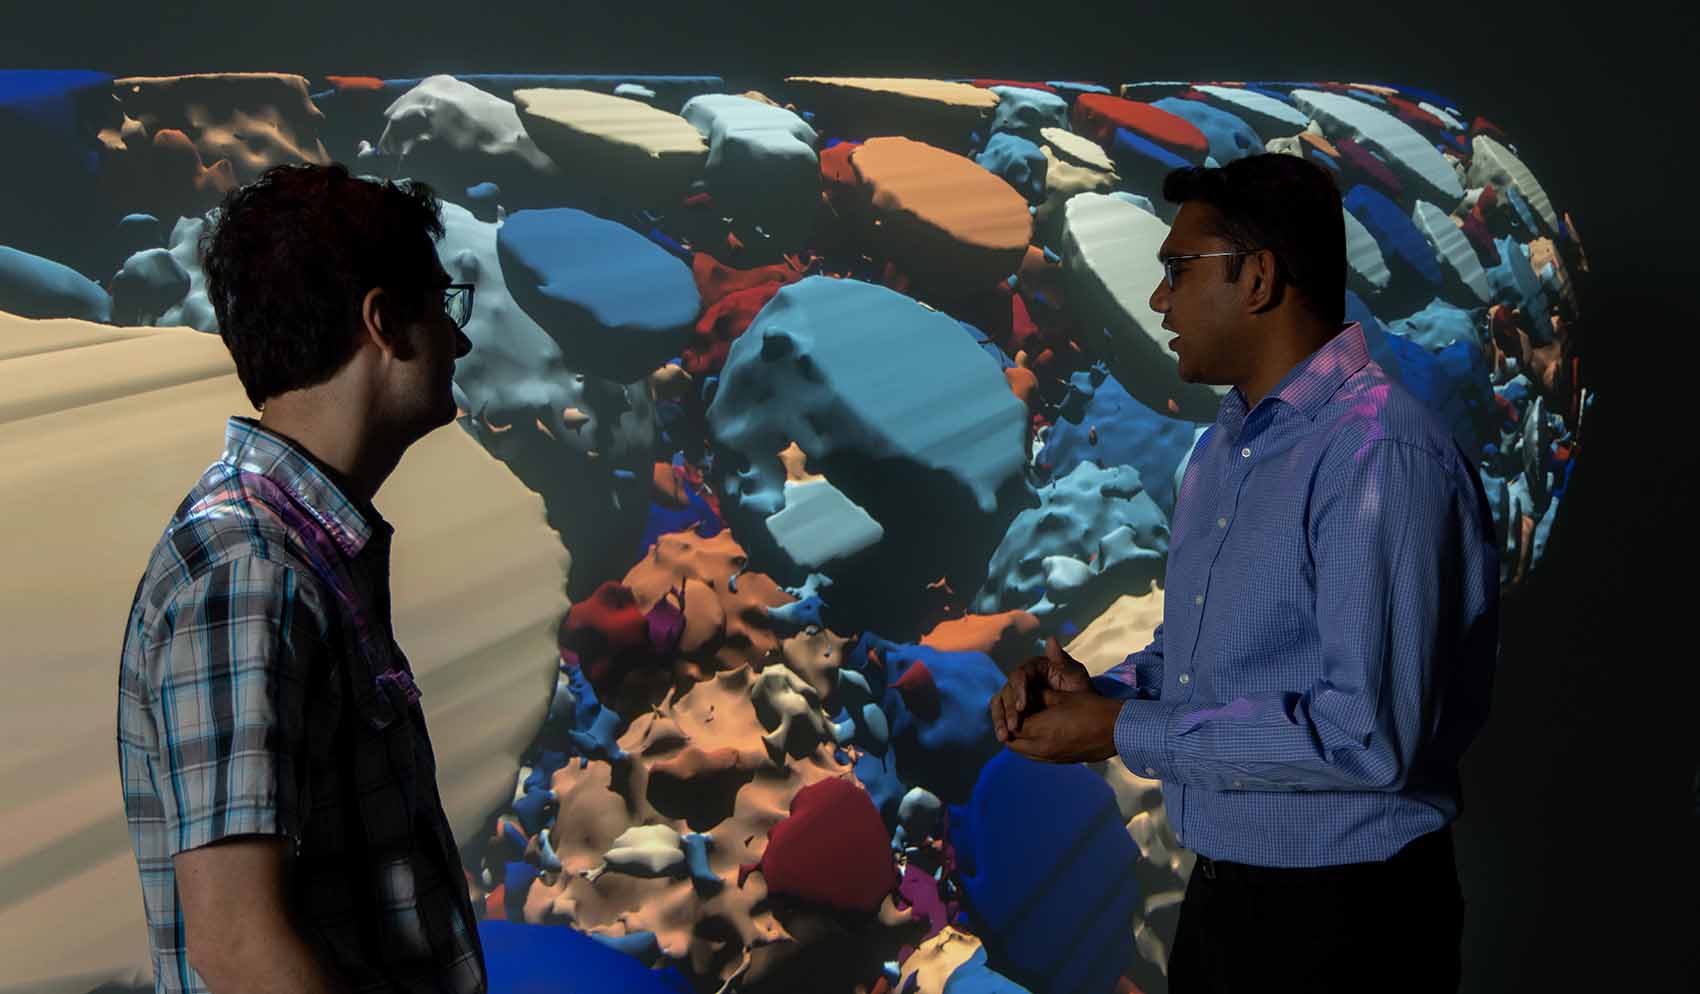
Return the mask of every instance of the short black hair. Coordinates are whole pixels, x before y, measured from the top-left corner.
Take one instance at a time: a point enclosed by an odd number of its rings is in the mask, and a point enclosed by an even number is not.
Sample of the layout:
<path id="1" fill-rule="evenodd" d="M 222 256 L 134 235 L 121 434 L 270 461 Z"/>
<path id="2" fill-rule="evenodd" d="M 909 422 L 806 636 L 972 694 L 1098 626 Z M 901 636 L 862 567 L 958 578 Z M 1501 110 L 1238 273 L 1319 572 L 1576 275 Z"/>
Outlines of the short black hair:
<path id="1" fill-rule="evenodd" d="M 398 321 L 418 318 L 433 280 L 434 241 L 444 235 L 440 203 L 427 183 L 356 178 L 341 164 L 280 164 L 226 195 L 199 241 L 201 261 L 220 334 L 235 363 L 238 377 L 256 410 L 270 397 L 323 383 L 343 367 L 354 353 L 360 302 L 372 287 L 384 287 L 390 312 Z"/>
<path id="2" fill-rule="evenodd" d="M 1338 326 L 1344 319 L 1347 262 L 1341 196 L 1332 175 L 1323 167 L 1296 156 L 1280 153 L 1264 153 L 1235 160 L 1222 167 L 1188 167 L 1167 174 L 1161 191 L 1165 200 L 1177 204 L 1197 200 L 1215 207 L 1220 217 L 1212 232 L 1240 249 L 1272 249 L 1285 283 L 1298 290 L 1312 312 Z M 1237 279 L 1243 256 L 1230 259 L 1230 277 Z"/>

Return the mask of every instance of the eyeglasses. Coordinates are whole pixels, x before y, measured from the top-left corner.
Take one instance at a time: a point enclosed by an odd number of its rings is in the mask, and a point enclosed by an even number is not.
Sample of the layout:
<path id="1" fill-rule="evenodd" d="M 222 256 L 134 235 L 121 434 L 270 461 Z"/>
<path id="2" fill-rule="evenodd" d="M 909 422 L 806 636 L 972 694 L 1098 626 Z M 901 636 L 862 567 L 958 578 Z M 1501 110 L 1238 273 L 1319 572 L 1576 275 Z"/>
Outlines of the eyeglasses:
<path id="1" fill-rule="evenodd" d="M 1168 287 L 1172 292 L 1176 287 L 1177 274 L 1173 263 L 1194 259 L 1216 257 L 1230 257 L 1253 254 L 1264 250 L 1258 249 L 1228 252 L 1219 252 L 1192 254 L 1164 257 L 1159 260 L 1164 267 L 1165 279 Z"/>
<path id="2" fill-rule="evenodd" d="M 443 289 L 443 306 L 446 314 L 460 329 L 465 327 L 472 313 L 475 285 L 470 283 L 453 283 Z"/>

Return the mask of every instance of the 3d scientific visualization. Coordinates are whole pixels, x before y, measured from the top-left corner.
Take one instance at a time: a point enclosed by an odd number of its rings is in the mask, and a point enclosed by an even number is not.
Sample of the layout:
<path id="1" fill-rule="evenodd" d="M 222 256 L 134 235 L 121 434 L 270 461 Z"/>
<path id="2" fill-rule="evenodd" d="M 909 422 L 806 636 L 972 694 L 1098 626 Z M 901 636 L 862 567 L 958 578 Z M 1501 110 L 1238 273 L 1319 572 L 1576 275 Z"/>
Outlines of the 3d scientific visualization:
<path id="1" fill-rule="evenodd" d="M 77 486 L 76 454 L 125 423 L 131 445 L 192 409 L 153 390 L 225 375 L 196 245 L 223 195 L 276 163 L 341 161 L 359 176 L 427 182 L 443 202 L 442 266 L 477 292 L 453 386 L 460 415 L 414 472 L 378 494 L 424 525 L 396 540 L 458 550 L 415 601 L 425 632 L 396 622 L 401 645 L 432 642 L 455 664 L 423 677 L 425 707 L 495 990 L 875 994 L 1119 994 L 1167 991 L 1163 970 L 1191 860 L 1167 825 L 1159 785 L 1112 761 L 1072 766 L 1037 764 L 999 745 L 986 708 L 1010 669 L 1055 636 L 1096 675 L 1144 647 L 1161 618 L 1170 521 L 1187 459 L 1227 388 L 1183 381 L 1150 296 L 1164 275 L 1156 254 L 1178 210 L 1160 195 L 1168 171 L 1270 152 L 1307 158 L 1336 177 L 1347 243 L 1346 319 L 1362 323 L 1373 359 L 1434 412 L 1481 474 L 1497 527 L 1505 591 L 1538 572 L 1582 451 L 1589 407 L 1578 286 L 1589 268 L 1576 221 L 1486 107 L 1460 107 L 1442 94 L 1372 82 L 1040 80 L 796 76 L 734 87 L 718 76 L 426 74 L 410 78 L 246 72 L 140 78 L 92 71 L 0 70 L 0 460 Z M 149 504 L 122 519 L 144 551 L 193 477 L 147 467 Z M 84 899 L 112 934 L 143 930 L 140 896 Z M 110 694 L 55 706 L 88 713 L 92 753 L 109 748 Z M 55 882 L 126 870 L 108 854 L 53 870 Z M 25 873 L 47 836 L 0 849 L 0 871 Z M 96 563 L 127 599 L 143 560 Z M 119 791 L 92 787 L 89 825 L 117 811 Z M 198 465 L 213 460 L 223 415 L 198 406 L 212 440 Z M 425 500 L 438 472 L 456 500 Z"/>

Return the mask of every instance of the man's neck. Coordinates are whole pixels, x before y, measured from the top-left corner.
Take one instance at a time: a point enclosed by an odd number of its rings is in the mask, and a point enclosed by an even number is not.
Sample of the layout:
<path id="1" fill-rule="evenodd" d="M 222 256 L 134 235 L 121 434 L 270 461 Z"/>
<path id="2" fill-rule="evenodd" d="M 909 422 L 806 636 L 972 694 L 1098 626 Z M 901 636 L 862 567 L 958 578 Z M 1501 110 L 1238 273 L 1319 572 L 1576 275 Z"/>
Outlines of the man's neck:
<path id="1" fill-rule="evenodd" d="M 1269 338 L 1269 347 L 1251 376 L 1245 382 L 1236 384 L 1245 396 L 1248 410 L 1256 407 L 1261 400 L 1295 368 L 1310 358 L 1338 333 L 1339 327 L 1332 327 L 1323 322 L 1308 321 Z"/>
<path id="2" fill-rule="evenodd" d="M 350 500 L 362 505 L 370 505 L 378 490 L 399 462 L 401 452 L 379 443 L 367 425 L 330 413 L 344 409 L 330 398 L 310 396 L 314 391 L 299 392 L 269 399 L 259 421 L 263 427 L 291 441 L 304 451 Z"/>

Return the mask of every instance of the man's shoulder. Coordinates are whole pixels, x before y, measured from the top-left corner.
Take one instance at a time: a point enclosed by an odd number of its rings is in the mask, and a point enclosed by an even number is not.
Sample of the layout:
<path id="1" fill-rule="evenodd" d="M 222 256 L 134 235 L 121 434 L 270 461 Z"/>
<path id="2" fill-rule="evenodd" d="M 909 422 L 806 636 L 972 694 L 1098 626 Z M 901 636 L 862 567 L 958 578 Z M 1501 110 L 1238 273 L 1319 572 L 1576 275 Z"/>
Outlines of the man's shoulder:
<path id="1" fill-rule="evenodd" d="M 1350 455 L 1378 442 L 1401 444 L 1426 453 L 1448 471 L 1460 469 L 1462 458 L 1448 429 L 1438 416 L 1372 359 L 1345 381 L 1318 413 L 1317 424 L 1327 440 L 1327 448 L 1335 455 Z"/>
<path id="2" fill-rule="evenodd" d="M 269 576 L 282 583 L 286 577 L 312 577 L 306 559 L 299 553 L 299 541 L 273 510 L 246 490 L 230 467 L 220 463 L 210 467 L 182 501 L 153 548 L 137 591 L 133 612 L 154 615 L 185 588 L 203 581 L 234 564 L 246 567 L 253 580 L 262 582 Z"/>

